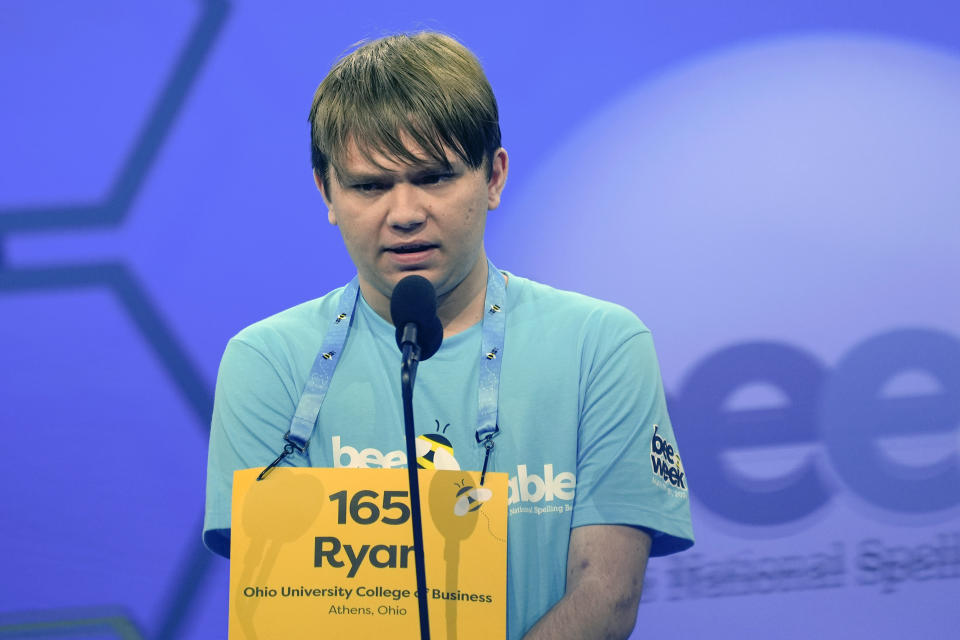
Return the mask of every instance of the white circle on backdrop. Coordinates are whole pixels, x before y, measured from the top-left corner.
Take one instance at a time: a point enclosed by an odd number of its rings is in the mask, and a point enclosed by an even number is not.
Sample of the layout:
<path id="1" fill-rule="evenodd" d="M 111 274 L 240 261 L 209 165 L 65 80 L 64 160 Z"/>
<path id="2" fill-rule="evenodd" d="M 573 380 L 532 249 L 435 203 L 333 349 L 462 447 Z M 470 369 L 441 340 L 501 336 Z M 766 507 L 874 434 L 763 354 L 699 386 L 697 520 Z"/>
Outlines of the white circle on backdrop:
<path id="1" fill-rule="evenodd" d="M 960 324 L 960 224 L 960 57 L 920 44 L 860 34 L 826 33 L 750 43 L 675 67 L 627 92 L 569 136 L 532 175 L 520 193 L 506 195 L 512 215 L 498 230 L 494 246 L 515 243 L 504 255 L 504 267 L 554 285 L 618 302 L 635 311 L 654 332 L 668 390 L 675 390 L 685 373 L 704 357 L 731 344 L 757 340 L 785 342 L 811 352 L 829 367 L 860 341 L 894 328 L 923 327 L 955 334 Z"/>

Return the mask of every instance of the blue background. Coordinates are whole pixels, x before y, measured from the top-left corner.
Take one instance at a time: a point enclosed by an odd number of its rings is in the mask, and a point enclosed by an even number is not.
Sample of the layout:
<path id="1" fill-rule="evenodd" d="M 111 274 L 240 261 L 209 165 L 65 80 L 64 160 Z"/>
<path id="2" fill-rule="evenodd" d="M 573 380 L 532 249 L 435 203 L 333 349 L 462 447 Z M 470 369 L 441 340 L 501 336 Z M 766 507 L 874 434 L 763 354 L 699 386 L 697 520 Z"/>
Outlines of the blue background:
<path id="1" fill-rule="evenodd" d="M 200 547 L 206 441 L 217 363 L 228 337 L 255 320 L 341 285 L 353 269 L 311 181 L 306 116 L 313 91 L 334 59 L 358 39 L 422 27 L 450 32 L 478 53 L 497 93 L 511 169 L 503 205 L 488 219 L 487 248 L 498 267 L 621 303 L 634 310 L 653 330 L 692 493 L 697 546 L 685 555 L 651 561 L 636 637 L 898 637 L 911 633 L 941 637 L 956 627 L 960 572 L 960 238 L 960 5 L 948 2 L 488 3 L 163 2 L 3 0 L 0 4 L 0 317 L 2 464 L 0 471 L 0 638 L 225 638 L 228 564 Z"/>

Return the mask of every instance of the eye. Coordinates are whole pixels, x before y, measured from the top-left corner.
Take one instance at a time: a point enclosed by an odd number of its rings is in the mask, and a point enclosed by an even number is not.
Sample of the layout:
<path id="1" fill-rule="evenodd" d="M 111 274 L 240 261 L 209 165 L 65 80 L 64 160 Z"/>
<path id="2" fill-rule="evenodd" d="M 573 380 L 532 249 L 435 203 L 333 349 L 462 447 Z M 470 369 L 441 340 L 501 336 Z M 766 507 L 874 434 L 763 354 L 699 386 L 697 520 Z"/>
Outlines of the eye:
<path id="1" fill-rule="evenodd" d="M 370 182 L 372 183 L 361 183 L 350 186 L 352 190 L 362 193 L 375 193 L 384 190 L 389 186 L 383 183 Z"/>
<path id="2" fill-rule="evenodd" d="M 417 180 L 418 183 L 422 185 L 434 185 L 447 182 L 455 178 L 456 174 L 452 172 L 439 172 L 424 175 Z"/>

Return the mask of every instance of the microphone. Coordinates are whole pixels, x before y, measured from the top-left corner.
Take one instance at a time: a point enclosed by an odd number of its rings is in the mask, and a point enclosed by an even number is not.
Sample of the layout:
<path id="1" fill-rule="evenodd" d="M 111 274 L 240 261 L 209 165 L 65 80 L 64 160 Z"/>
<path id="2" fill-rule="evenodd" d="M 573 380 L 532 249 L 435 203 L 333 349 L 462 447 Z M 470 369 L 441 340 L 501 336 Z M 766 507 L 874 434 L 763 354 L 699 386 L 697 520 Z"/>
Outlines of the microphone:
<path id="1" fill-rule="evenodd" d="M 437 315 L 437 302 L 434 287 L 426 278 L 418 275 L 411 275 L 404 278 L 395 286 L 390 303 L 391 316 L 396 328 L 396 339 L 398 347 L 403 351 L 405 343 L 420 349 L 418 361 L 425 361 L 439 350 L 443 337 L 443 327 Z"/>
<path id="2" fill-rule="evenodd" d="M 420 633 L 421 640 L 430 640 L 430 635 L 420 494 L 417 466 L 416 441 L 413 410 L 413 391 L 418 364 L 434 355 L 440 347 L 443 336 L 443 327 L 437 315 L 437 301 L 434 286 L 425 278 L 418 275 L 409 275 L 398 282 L 391 296 L 390 307 L 391 316 L 396 328 L 396 342 L 402 353 L 401 362 L 401 387 L 406 445 L 408 479 L 410 491 L 411 525 L 413 540 Z"/>

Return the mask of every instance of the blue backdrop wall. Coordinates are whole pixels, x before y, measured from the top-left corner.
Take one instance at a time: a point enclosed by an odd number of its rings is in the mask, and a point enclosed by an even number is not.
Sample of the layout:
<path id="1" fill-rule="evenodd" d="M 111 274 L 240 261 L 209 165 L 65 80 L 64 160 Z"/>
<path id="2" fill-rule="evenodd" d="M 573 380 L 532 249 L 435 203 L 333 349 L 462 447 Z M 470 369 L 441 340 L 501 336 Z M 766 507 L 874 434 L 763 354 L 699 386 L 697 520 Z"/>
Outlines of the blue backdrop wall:
<path id="1" fill-rule="evenodd" d="M 199 541 L 209 412 L 218 360 L 228 337 L 255 320 L 341 285 L 353 273 L 310 178 L 306 116 L 313 91 L 334 59 L 357 40 L 398 30 L 439 29 L 456 35 L 479 55 L 498 94 L 511 171 L 503 206 L 489 219 L 487 249 L 501 268 L 628 305 L 653 329 L 692 492 L 697 545 L 690 553 L 651 562 L 635 637 L 899 637 L 914 633 L 941 637 L 960 622 L 956 603 L 960 590 L 960 179 L 960 5 L 950 2 L 857 2 L 507 3 L 162 2 L 4 0 L 0 5 L 0 395 L 4 460 L 0 468 L 0 638 L 225 638 L 228 564 L 203 550 Z"/>

